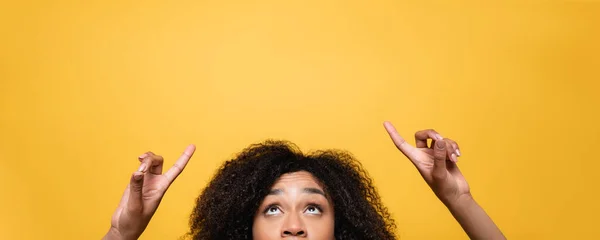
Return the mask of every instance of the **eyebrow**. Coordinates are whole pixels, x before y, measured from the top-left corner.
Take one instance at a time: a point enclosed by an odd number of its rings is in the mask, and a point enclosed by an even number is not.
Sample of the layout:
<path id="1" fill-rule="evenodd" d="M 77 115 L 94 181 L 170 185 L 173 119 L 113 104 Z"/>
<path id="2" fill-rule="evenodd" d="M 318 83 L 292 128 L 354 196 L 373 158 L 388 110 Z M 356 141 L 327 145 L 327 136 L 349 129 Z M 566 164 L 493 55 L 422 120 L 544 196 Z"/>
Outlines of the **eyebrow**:
<path id="1" fill-rule="evenodd" d="M 317 194 L 321 195 L 325 197 L 325 193 L 321 190 L 316 188 L 303 188 L 302 191 L 304 193 L 313 194 Z M 269 193 L 268 195 L 280 195 L 284 193 L 285 192 L 281 189 L 272 189 Z"/>

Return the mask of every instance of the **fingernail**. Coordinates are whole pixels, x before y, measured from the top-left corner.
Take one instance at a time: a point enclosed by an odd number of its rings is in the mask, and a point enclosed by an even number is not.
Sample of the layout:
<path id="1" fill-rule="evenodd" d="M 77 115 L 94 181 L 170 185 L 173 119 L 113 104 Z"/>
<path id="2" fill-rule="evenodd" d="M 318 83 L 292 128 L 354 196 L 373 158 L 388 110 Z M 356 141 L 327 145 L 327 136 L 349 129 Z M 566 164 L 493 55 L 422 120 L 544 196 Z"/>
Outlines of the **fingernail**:
<path id="1" fill-rule="evenodd" d="M 456 149 L 456 152 L 457 156 L 461 156 L 461 154 L 459 150 L 460 149 Z"/>
<path id="2" fill-rule="evenodd" d="M 434 135 L 436 136 L 437 140 L 441 140 L 444 138 L 439 134 Z"/>
<path id="3" fill-rule="evenodd" d="M 143 159 L 143 158 L 147 157 L 147 153 L 145 153 L 143 154 L 138 157 L 139 159 Z"/>
<path id="4" fill-rule="evenodd" d="M 454 154 L 451 154 L 451 159 L 455 164 L 458 160 L 456 154 L 452 153 Z"/>
<path id="5" fill-rule="evenodd" d="M 445 149 L 446 144 L 445 143 L 444 141 L 437 141 L 436 143 L 436 147 L 441 150 Z"/>
<path id="6" fill-rule="evenodd" d="M 141 172 L 145 172 L 146 168 L 146 163 L 142 163 L 139 168 L 138 171 Z"/>

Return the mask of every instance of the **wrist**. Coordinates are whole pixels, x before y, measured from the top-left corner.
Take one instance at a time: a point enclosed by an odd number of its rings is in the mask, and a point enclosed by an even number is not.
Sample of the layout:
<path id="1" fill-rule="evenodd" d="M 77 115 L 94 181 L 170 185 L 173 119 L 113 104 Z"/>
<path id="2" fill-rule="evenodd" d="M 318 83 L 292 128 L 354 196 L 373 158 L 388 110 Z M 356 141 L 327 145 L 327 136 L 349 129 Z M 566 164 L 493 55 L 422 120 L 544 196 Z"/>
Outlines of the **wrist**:
<path id="1" fill-rule="evenodd" d="M 460 196 L 454 201 L 448 202 L 446 205 L 450 212 L 465 231 L 470 239 L 506 239 L 502 233 L 488 215 L 474 199 L 471 194 L 465 194 Z"/>
<path id="2" fill-rule="evenodd" d="M 114 227 L 111 227 L 108 232 L 102 240 L 133 240 L 138 239 L 141 234 L 139 234 L 128 232 L 127 231 L 123 232 L 119 231 L 120 230 Z"/>
<path id="3" fill-rule="evenodd" d="M 444 204 L 452 211 L 457 211 L 459 210 L 468 208 L 476 203 L 474 199 L 470 193 L 466 193 L 459 196 L 453 199 L 446 201 L 444 201 Z"/>
<path id="4" fill-rule="evenodd" d="M 123 238 L 120 233 L 116 228 L 112 227 L 111 227 L 104 237 L 103 236 L 102 240 L 122 240 Z"/>

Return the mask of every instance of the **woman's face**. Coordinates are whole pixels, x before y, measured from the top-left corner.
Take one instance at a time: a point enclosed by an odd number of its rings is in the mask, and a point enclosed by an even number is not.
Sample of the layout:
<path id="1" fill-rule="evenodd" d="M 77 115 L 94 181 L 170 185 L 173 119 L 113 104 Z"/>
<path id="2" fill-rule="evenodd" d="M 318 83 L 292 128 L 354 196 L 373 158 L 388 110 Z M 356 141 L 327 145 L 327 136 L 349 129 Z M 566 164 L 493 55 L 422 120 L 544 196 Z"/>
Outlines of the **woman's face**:
<path id="1" fill-rule="evenodd" d="M 283 174 L 275 183 L 270 192 L 263 201 L 254 217 L 253 228 L 253 239 L 258 240 L 266 240 L 287 238 L 294 239 L 298 238 L 320 240 L 334 240 L 334 214 L 332 204 L 325 194 L 323 189 L 311 174 L 305 171 Z"/>

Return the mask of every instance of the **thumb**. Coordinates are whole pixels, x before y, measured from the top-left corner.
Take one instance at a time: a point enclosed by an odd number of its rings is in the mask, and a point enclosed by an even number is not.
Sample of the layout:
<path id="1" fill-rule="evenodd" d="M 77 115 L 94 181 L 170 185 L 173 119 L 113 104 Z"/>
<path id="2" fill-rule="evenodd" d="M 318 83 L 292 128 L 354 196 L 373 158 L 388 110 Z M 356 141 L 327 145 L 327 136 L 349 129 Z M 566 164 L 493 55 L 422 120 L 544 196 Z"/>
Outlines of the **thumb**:
<path id="1" fill-rule="evenodd" d="M 449 147 L 447 141 L 445 140 L 437 140 L 434 146 L 434 165 L 433 169 L 432 176 L 435 180 L 442 180 L 446 178 L 447 171 L 446 168 L 446 157 L 447 153 L 446 149 Z"/>
<path id="2" fill-rule="evenodd" d="M 139 214 L 141 213 L 143 209 L 142 192 L 144 180 L 144 173 L 138 171 L 134 173 L 133 172 L 130 183 L 130 188 L 129 199 L 127 209 L 131 212 L 129 213 Z"/>

